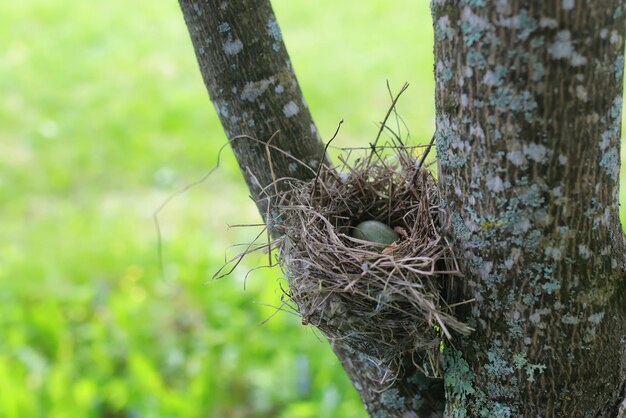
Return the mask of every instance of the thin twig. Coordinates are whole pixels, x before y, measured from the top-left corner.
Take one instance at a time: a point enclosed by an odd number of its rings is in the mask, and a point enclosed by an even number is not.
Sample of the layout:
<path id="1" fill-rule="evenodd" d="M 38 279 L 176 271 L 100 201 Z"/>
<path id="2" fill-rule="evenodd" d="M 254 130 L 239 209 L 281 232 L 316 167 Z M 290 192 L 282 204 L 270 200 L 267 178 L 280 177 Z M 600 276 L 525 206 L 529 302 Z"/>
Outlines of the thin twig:
<path id="1" fill-rule="evenodd" d="M 389 129 L 389 130 L 400 144 L 401 146 L 405 146 L 401 138 L 400 121 L 402 120 L 403 123 L 406 128 L 406 125 L 399 115 L 395 106 L 393 107 L 393 111 L 396 121 L 396 128 L 397 132 L 395 132 L 391 129 Z M 394 97 L 390 86 L 389 80 L 386 81 L 387 90 L 389 94 L 390 99 L 393 101 Z"/>
<path id="2" fill-rule="evenodd" d="M 209 178 L 220 166 L 221 156 L 223 151 L 229 143 L 226 143 L 221 146 L 218 152 L 217 159 L 215 166 L 199 179 L 187 185 L 168 196 L 153 213 L 153 219 L 157 234 L 157 254 L 160 274 L 163 279 L 164 277 L 163 248 L 162 237 L 162 233 L 160 225 L 159 216 L 160 212 L 175 198 L 193 188 L 201 184 Z"/>
<path id="3" fill-rule="evenodd" d="M 434 144 L 436 135 L 434 133 L 433 135 L 429 144 L 428 144 L 426 149 L 422 155 L 420 160 L 417 166 L 418 170 L 421 169 L 431 149 Z"/>
<path id="4" fill-rule="evenodd" d="M 374 143 L 370 144 L 371 151 L 373 152 L 369 154 L 367 165 L 369 166 L 371 162 L 372 155 L 374 154 L 378 155 L 376 151 L 378 142 L 386 124 L 398 101 L 402 94 L 408 89 L 409 85 L 407 82 L 402 87 L 399 92 L 393 100 L 382 122 L 376 137 Z"/>
<path id="5" fill-rule="evenodd" d="M 326 157 L 328 148 L 337 136 L 341 127 L 344 122 L 343 118 L 338 124 L 335 132 L 328 142 L 326 143 L 322 157 L 322 162 Z M 314 194 L 317 187 L 317 184 L 319 177 L 323 165 L 321 161 L 318 167 L 311 192 L 311 201 L 313 201 Z"/>

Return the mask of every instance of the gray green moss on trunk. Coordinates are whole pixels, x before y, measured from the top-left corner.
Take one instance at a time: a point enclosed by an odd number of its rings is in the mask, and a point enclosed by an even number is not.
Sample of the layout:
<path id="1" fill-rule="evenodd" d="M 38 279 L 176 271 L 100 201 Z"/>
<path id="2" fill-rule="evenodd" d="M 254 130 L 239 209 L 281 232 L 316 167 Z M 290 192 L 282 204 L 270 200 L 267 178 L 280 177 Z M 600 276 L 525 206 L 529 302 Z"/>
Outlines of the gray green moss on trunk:
<path id="1" fill-rule="evenodd" d="M 622 0 L 511 1 L 477 0 L 432 0 L 435 37 L 437 144 L 441 188 L 445 206 L 452 216 L 451 235 L 465 264 L 466 284 L 458 299 L 476 298 L 468 316 L 477 332 L 455 344 L 459 352 L 448 352 L 446 384 L 450 417 L 584 416 L 615 416 L 625 391 L 626 285 L 623 274 L 624 249 L 618 202 L 625 14 Z"/>

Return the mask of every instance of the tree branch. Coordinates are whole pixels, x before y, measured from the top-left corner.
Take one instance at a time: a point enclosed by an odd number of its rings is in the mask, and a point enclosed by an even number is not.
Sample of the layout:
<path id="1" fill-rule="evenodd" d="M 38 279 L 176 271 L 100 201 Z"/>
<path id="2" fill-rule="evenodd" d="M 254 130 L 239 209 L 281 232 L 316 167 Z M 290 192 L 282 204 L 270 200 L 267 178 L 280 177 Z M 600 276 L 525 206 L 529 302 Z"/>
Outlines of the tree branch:
<path id="1" fill-rule="evenodd" d="M 248 0 L 226 1 L 211 0 L 200 2 L 180 0 L 180 4 L 192 41 L 203 79 L 220 120 L 228 137 L 249 189 L 265 218 L 269 212 L 267 187 L 276 180 L 272 174 L 279 178 L 286 177 L 309 179 L 319 164 L 328 162 L 323 156 L 323 145 L 301 91 L 287 53 L 278 24 L 268 1 L 256 1 Z M 287 182 L 279 187 L 289 187 Z M 272 147 L 265 146 L 271 140 Z"/>

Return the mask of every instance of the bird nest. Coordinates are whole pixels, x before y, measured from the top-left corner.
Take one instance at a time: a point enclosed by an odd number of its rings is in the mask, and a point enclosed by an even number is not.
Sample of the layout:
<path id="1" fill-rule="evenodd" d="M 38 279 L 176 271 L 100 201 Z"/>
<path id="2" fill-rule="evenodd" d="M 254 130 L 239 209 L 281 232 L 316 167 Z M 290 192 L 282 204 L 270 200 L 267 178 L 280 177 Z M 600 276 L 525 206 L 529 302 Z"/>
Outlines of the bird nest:
<path id="1" fill-rule="evenodd" d="M 392 162 L 381 158 L 360 160 L 342 172 L 322 166 L 314 180 L 297 183 L 280 197 L 277 222 L 272 232 L 279 237 L 280 262 L 289 283 L 288 297 L 296 304 L 303 323 L 316 326 L 334 343 L 340 343 L 380 361 L 389 366 L 406 354 L 426 351 L 431 359 L 438 358 L 441 338 L 450 338 L 453 332 L 468 334 L 470 327 L 456 319 L 442 295 L 452 279 L 461 275 L 450 245 L 441 232 L 446 223 L 446 215 L 440 206 L 438 190 L 433 175 L 404 150 L 395 154 Z M 354 229 L 360 223 L 369 220 L 379 221 L 398 232 L 399 240 L 383 246 L 354 237 Z M 431 362 L 430 375 L 438 374 L 438 361 Z"/>

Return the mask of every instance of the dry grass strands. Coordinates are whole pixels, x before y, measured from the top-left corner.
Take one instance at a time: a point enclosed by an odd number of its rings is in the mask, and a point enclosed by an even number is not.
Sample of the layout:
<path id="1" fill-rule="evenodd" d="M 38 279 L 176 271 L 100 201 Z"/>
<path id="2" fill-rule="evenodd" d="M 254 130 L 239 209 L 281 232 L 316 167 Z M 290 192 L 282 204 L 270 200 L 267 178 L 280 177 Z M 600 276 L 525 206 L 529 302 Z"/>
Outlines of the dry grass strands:
<path id="1" fill-rule="evenodd" d="M 426 351 L 429 358 L 438 358 L 440 337 L 444 334 L 449 338 L 452 332 L 469 333 L 470 328 L 456 319 L 441 296 L 446 282 L 460 276 L 457 263 L 447 241 L 440 233 L 446 217 L 439 205 L 438 191 L 433 176 L 402 148 L 398 148 L 392 163 L 377 157 L 358 161 L 343 173 L 322 166 L 315 181 L 297 183 L 291 190 L 283 194 L 277 207 L 279 221 L 274 227 L 279 238 L 280 262 L 289 282 L 288 297 L 297 305 L 303 323 L 317 326 L 332 342 L 341 343 L 380 360 L 390 369 L 405 353 Z M 377 220 L 395 229 L 402 237 L 387 247 L 375 246 L 370 242 L 351 237 L 354 226 L 365 220 Z M 431 361 L 430 374 L 437 375 L 439 367 Z"/>

